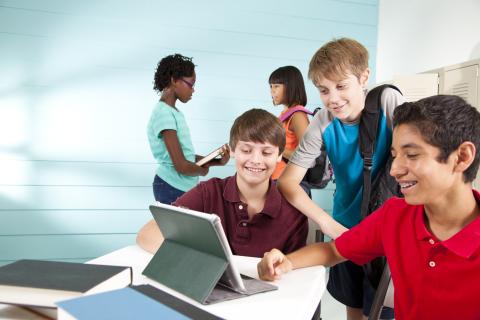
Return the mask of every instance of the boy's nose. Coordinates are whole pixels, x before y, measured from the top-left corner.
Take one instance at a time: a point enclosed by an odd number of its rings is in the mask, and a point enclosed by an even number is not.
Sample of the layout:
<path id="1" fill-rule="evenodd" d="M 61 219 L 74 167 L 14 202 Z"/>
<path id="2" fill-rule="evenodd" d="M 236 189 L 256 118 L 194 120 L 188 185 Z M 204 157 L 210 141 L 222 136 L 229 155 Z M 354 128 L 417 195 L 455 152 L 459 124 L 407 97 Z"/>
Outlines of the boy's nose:
<path id="1" fill-rule="evenodd" d="M 333 91 L 330 91 L 328 98 L 328 102 L 331 103 L 337 103 L 340 99 L 338 92 L 335 91 L 335 90 L 331 90 Z"/>
<path id="2" fill-rule="evenodd" d="M 389 174 L 393 177 L 396 178 L 398 178 L 405 174 L 405 170 L 406 171 L 398 157 L 397 157 L 392 160 L 392 162 Z"/>
<path id="3" fill-rule="evenodd" d="M 261 153 L 259 152 L 252 152 L 251 155 L 251 161 L 256 163 L 260 163 L 261 161 Z"/>

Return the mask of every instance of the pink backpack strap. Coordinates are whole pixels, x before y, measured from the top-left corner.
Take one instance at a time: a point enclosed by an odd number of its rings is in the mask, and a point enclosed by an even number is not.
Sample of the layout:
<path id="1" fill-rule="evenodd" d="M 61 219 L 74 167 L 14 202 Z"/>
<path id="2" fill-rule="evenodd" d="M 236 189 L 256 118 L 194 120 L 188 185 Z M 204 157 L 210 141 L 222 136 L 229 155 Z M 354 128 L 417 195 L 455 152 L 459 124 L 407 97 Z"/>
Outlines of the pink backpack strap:
<path id="1" fill-rule="evenodd" d="M 283 122 L 290 118 L 295 112 L 303 112 L 310 115 L 314 114 L 311 111 L 300 105 L 298 105 L 294 107 L 290 107 L 287 112 L 280 116 L 280 121 Z"/>

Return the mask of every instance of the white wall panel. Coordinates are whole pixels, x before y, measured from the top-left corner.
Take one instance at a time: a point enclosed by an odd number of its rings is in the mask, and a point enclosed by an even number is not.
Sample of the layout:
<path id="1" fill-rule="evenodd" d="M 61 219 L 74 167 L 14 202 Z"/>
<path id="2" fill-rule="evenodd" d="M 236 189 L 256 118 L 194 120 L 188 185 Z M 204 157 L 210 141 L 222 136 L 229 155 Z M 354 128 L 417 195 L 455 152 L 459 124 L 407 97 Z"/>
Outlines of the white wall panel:
<path id="1" fill-rule="evenodd" d="M 379 9 L 377 68 L 377 82 L 390 80 L 396 75 L 413 74 L 475 59 L 480 57 L 480 20 L 478 16 L 480 12 L 480 0 L 465 0 L 461 1 L 447 0 L 407 0 L 401 1 L 379 0 Z"/>

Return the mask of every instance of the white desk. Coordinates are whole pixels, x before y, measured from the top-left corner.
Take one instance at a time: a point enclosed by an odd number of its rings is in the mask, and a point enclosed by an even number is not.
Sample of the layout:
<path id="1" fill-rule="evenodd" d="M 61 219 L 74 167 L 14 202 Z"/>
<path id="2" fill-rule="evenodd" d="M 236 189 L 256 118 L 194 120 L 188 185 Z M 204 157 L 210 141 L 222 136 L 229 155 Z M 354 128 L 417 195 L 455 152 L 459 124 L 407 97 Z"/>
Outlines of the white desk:
<path id="1" fill-rule="evenodd" d="M 134 244 L 87 262 L 89 263 L 132 266 L 133 272 L 133 285 L 150 284 L 193 304 L 214 314 L 227 319 L 300 319 L 311 319 L 325 289 L 326 281 L 325 268 L 320 266 L 295 270 L 283 276 L 281 280 L 272 282 L 280 288 L 274 291 L 254 295 L 238 299 L 210 305 L 203 305 L 142 275 L 142 271 L 153 256 Z M 234 256 L 234 261 L 241 273 L 253 277 L 258 278 L 256 266 L 259 259 L 250 257 Z M 23 319 L 41 319 L 22 309 L 10 306 L 0 305 L 0 318 Z"/>
<path id="2" fill-rule="evenodd" d="M 325 288 L 326 283 L 325 268 L 321 266 L 296 270 L 283 276 L 281 280 L 274 282 L 279 288 L 278 290 L 254 295 L 247 297 L 205 306 L 140 274 L 153 256 L 135 245 L 118 250 L 88 262 L 90 263 L 133 266 L 133 284 L 150 284 L 185 300 L 216 315 L 229 319 L 311 319 Z M 258 278 L 256 266 L 259 259 L 250 257 L 234 256 L 234 260 L 240 272 L 249 276 Z"/>

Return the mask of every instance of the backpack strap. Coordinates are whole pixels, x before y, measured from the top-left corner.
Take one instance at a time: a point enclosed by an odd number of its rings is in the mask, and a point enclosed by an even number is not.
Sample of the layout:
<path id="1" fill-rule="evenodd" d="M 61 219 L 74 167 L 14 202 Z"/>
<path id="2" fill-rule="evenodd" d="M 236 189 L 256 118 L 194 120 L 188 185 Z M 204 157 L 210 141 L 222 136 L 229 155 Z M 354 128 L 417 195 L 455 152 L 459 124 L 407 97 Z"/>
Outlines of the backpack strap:
<path id="1" fill-rule="evenodd" d="M 312 116 L 315 116 L 317 113 L 318 112 L 323 108 L 319 107 L 316 107 L 312 112 Z"/>
<path id="2" fill-rule="evenodd" d="M 281 114 L 280 121 L 282 122 L 286 121 L 289 118 L 296 112 L 303 112 L 310 115 L 314 114 L 311 111 L 300 105 L 297 105 L 297 106 L 289 108 L 287 112 L 282 115 Z"/>
<path id="3" fill-rule="evenodd" d="M 371 173 L 373 165 L 373 157 L 375 148 L 377 132 L 381 107 L 381 97 L 384 89 L 391 88 L 400 92 L 401 92 L 398 88 L 392 85 L 385 84 L 374 88 L 368 92 L 365 102 L 365 106 L 362 112 L 359 127 L 359 144 L 360 152 L 364 162 L 363 167 L 363 191 L 361 209 L 361 219 L 363 220 L 369 213 L 369 202 L 371 191 Z"/>

